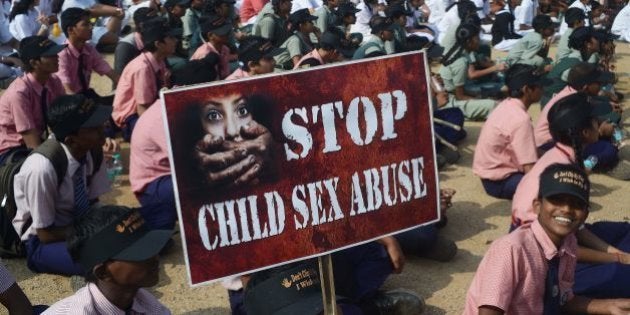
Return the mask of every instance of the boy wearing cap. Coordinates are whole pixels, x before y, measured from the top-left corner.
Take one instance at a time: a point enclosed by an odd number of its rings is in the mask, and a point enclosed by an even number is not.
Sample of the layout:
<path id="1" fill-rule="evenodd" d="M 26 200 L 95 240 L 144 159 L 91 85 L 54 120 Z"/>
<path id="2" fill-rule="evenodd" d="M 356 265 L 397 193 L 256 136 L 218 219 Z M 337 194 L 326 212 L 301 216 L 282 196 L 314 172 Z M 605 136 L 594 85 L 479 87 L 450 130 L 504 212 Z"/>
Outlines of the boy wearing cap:
<path id="1" fill-rule="evenodd" d="M 149 230 L 139 212 L 122 206 L 104 206 L 79 219 L 70 230 L 68 240 L 68 248 L 74 260 L 83 267 L 88 284 L 73 295 L 57 302 L 42 314 L 147 314 L 164 315 L 172 313 L 150 293 L 143 288 L 155 286 L 159 280 L 159 263 L 158 254 L 173 234 L 171 230 Z"/>
<path id="2" fill-rule="evenodd" d="M 62 83 L 54 74 L 59 70 L 59 59 L 57 55 L 64 47 L 53 42 L 42 36 L 31 36 L 23 39 L 20 43 L 19 52 L 24 65 L 25 75 L 15 79 L 4 93 L 0 97 L 0 164 L 10 151 L 24 146 L 31 149 L 37 147 L 42 141 L 42 135 L 47 129 L 47 125 L 45 113 L 52 101 L 57 97 L 65 93 Z"/>
<path id="3" fill-rule="evenodd" d="M 545 169 L 540 176 L 540 189 L 537 197 L 532 203 L 538 216 L 536 220 L 493 242 L 480 264 L 467 295 L 464 314 L 558 314 L 562 313 L 614 314 L 627 313 L 630 309 L 630 299 L 598 300 L 574 295 L 572 289 L 576 264 L 577 247 L 576 232 L 588 217 L 590 182 L 583 171 L 572 165 L 553 164 Z"/>
<path id="4" fill-rule="evenodd" d="M 331 63 L 338 61 L 341 57 L 340 52 L 342 46 L 340 34 L 331 30 L 323 33 L 319 42 L 319 48 L 314 49 L 299 60 L 294 69 L 305 68 Z"/>
<path id="5" fill-rule="evenodd" d="M 200 28 L 201 34 L 205 41 L 205 43 L 200 46 L 191 57 L 190 60 L 195 60 L 202 59 L 210 53 L 214 53 L 219 55 L 220 61 L 217 67 L 218 79 L 224 79 L 230 75 L 230 68 L 229 64 L 230 54 L 230 50 L 228 47 L 229 37 L 232 31 L 232 25 L 225 19 L 217 15 L 212 15 L 200 18 Z"/>
<path id="6" fill-rule="evenodd" d="M 584 26 L 585 23 L 584 20 L 586 17 L 584 11 L 578 8 L 569 8 L 566 12 L 564 16 L 564 21 L 568 27 L 564 33 L 562 33 L 561 37 L 558 43 L 556 57 L 556 62 L 558 62 L 569 55 L 571 51 L 569 47 L 569 38 L 573 32 L 574 29 Z"/>
<path id="7" fill-rule="evenodd" d="M 412 16 L 413 12 L 409 10 L 405 7 L 404 3 L 396 3 L 387 7 L 385 11 L 387 17 L 392 20 L 393 24 L 393 40 L 389 41 L 385 43 L 387 54 L 399 53 L 402 52 L 407 51 L 407 32 L 405 28 L 407 24 L 407 18 Z"/>
<path id="8" fill-rule="evenodd" d="M 371 36 L 369 40 L 363 43 L 355 52 L 352 58 L 354 60 L 362 59 L 373 56 L 382 56 L 387 54 L 385 47 L 385 42 L 393 40 L 394 36 L 394 27 L 392 21 L 389 19 L 376 15 L 370 20 Z"/>
<path id="9" fill-rule="evenodd" d="M 86 42 L 91 39 L 93 26 L 90 20 L 90 15 L 89 11 L 78 8 L 69 8 L 61 13 L 61 23 L 62 29 L 67 39 L 67 47 L 59 53 L 59 72 L 58 76 L 64 85 L 67 94 L 72 94 L 83 93 L 87 95 L 97 96 L 94 90 L 90 88 L 90 82 L 92 71 L 96 71 L 100 75 L 105 75 L 110 78 L 115 86 L 117 84 L 119 76 L 113 70 L 96 49 L 97 48 Z"/>
<path id="10" fill-rule="evenodd" d="M 17 212 L 13 222 L 13 226 L 26 246 L 28 268 L 36 272 L 75 275 L 82 274 L 83 269 L 72 261 L 65 247 L 66 229 L 73 221 L 87 212 L 91 204 L 97 201 L 100 196 L 111 189 L 102 160 L 99 166 L 90 151 L 99 150 L 104 143 L 103 124 L 108 120 L 111 113 L 111 107 L 98 105 L 81 94 L 58 97 L 52 104 L 48 112 L 48 124 L 56 140 L 60 144 L 67 159 L 67 167 L 65 175 L 60 181 L 57 177 L 57 170 L 50 159 L 40 154 L 32 154 L 27 158 L 14 179 L 14 189 Z"/>
<path id="11" fill-rule="evenodd" d="M 537 159 L 537 152 L 534 140 L 534 134 L 530 116 L 527 111 L 532 104 L 539 101 L 544 83 L 540 74 L 536 75 L 534 66 L 518 64 L 508 70 L 506 75 L 509 97 L 499 104 L 488 117 L 482 128 L 475 150 L 473 162 L 473 173 L 480 177 L 485 191 L 493 197 L 504 199 L 511 199 L 521 178 L 530 170 Z"/>
<path id="12" fill-rule="evenodd" d="M 141 32 L 144 48 L 142 53 L 128 64 L 123 71 L 114 97 L 112 117 L 115 123 L 123 129 L 123 138 L 128 141 L 131 137 L 134 126 L 138 118 L 159 96 L 159 90 L 170 85 L 168 81 L 168 71 L 165 61 L 168 57 L 174 54 L 177 47 L 178 38 L 181 34 L 181 30 L 169 29 L 164 19 L 157 18 L 143 23 Z"/>
<path id="13" fill-rule="evenodd" d="M 242 40 L 239 46 L 238 57 L 239 55 L 239 61 L 242 65 L 225 79 L 228 80 L 239 79 L 273 72 L 275 67 L 275 61 L 274 57 L 283 51 L 282 49 L 276 48 L 272 45 L 271 41 L 259 36 L 249 36 Z"/>
<path id="14" fill-rule="evenodd" d="M 258 15 L 255 23 L 253 27 L 252 34 L 258 36 L 269 39 L 273 45 L 277 47 L 284 43 L 291 35 L 291 33 L 286 26 L 289 15 L 291 11 L 292 4 L 292 0 L 270 0 L 262 9 Z"/>
<path id="15" fill-rule="evenodd" d="M 541 68 L 544 67 L 546 72 L 551 71 L 550 60 L 551 59 L 547 58 L 549 46 L 549 39 L 553 36 L 555 29 L 550 17 L 546 15 L 539 15 L 534 18 L 532 25 L 535 32 L 529 32 L 514 45 L 509 52 L 506 60 L 509 66 L 519 63 L 531 65 Z"/>
<path id="16" fill-rule="evenodd" d="M 311 34 L 314 34 L 318 38 L 321 34 L 314 25 L 313 23 L 317 18 L 309 13 L 308 9 L 300 9 L 290 15 L 289 20 L 291 24 L 291 28 L 294 32 L 279 48 L 287 50 L 275 57 L 277 67 L 287 70 L 292 69 L 296 66 L 301 58 L 306 54 L 313 50 L 314 45 L 311 41 Z"/>

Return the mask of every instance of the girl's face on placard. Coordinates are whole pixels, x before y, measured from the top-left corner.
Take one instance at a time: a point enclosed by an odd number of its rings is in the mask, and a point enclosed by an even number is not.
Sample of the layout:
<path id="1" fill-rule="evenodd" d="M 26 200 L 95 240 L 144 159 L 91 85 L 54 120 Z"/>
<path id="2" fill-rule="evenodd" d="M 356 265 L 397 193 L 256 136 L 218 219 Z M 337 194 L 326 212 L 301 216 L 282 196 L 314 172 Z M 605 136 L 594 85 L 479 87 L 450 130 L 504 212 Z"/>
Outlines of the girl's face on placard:
<path id="1" fill-rule="evenodd" d="M 233 95 L 224 96 L 211 99 L 206 104 L 202 106 L 202 126 L 205 132 L 215 137 L 219 137 L 226 140 L 237 141 L 242 141 L 240 130 L 249 123 L 253 119 L 244 97 L 240 94 L 231 94 Z"/>

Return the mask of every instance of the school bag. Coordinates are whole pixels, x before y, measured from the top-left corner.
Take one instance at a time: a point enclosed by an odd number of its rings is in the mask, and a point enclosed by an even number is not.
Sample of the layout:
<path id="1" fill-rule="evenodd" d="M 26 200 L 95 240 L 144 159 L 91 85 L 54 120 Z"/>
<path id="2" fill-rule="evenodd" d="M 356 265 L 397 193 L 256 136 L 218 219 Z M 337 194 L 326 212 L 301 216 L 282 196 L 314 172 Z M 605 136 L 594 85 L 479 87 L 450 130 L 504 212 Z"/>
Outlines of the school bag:
<path id="1" fill-rule="evenodd" d="M 67 171 L 68 164 L 68 160 L 64 150 L 60 143 L 54 139 L 48 139 L 34 150 L 30 150 L 26 148 L 21 148 L 9 153 L 4 162 L 0 167 L 0 257 L 4 258 L 19 257 L 24 257 L 26 253 L 23 245 L 18 234 L 15 230 L 12 223 L 17 211 L 13 187 L 14 183 L 14 176 L 19 172 L 22 165 L 28 156 L 32 154 L 40 154 L 50 160 L 55 170 L 57 177 L 57 185 L 60 186 Z M 90 151 L 94 165 L 93 175 L 99 170 L 103 160 L 103 153 L 101 149 Z M 28 222 L 23 227 L 20 235 L 24 233 L 32 223 Z M 91 178 L 87 178 L 89 183 Z"/>

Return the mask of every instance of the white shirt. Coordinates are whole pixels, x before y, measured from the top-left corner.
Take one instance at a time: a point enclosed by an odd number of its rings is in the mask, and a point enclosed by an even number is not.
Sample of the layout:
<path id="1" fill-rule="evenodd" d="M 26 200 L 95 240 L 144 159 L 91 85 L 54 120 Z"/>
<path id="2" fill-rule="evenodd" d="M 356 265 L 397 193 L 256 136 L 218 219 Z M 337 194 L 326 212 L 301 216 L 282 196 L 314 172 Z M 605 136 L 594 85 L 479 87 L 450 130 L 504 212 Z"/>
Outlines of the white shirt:
<path id="1" fill-rule="evenodd" d="M 93 7 L 96 3 L 96 1 L 94 0 L 65 0 L 62 7 L 62 12 L 69 8 L 76 7 L 83 9 L 89 9 Z"/>
<path id="2" fill-rule="evenodd" d="M 461 21 L 459 17 L 457 4 L 449 10 L 444 14 L 443 18 L 439 21 L 437 25 L 438 33 L 438 43 L 443 46 L 443 40 L 449 29 L 454 26 L 456 29 L 460 25 Z M 447 49 L 451 47 L 446 48 Z"/>
<path id="3" fill-rule="evenodd" d="M 455 1 L 449 0 L 428 0 L 425 2 L 429 8 L 431 12 L 429 16 L 428 23 L 431 24 L 436 24 L 442 19 L 446 12 L 446 8 L 451 5 Z"/>
<path id="4" fill-rule="evenodd" d="M 520 6 L 516 7 L 514 12 L 515 18 L 514 25 L 516 30 L 520 30 L 520 25 L 522 24 L 531 26 L 534 18 L 536 14 L 538 6 L 538 0 L 523 0 Z M 578 2 L 580 0 L 575 0 Z"/>
<path id="5" fill-rule="evenodd" d="M 31 9 L 25 14 L 19 14 L 10 22 L 9 27 L 10 32 L 15 39 L 19 41 L 26 37 L 37 35 L 41 25 L 37 20 L 38 14 L 37 10 Z"/>
<path id="6" fill-rule="evenodd" d="M 613 23 L 611 28 L 611 32 L 616 35 L 619 35 L 621 40 L 630 41 L 630 5 L 626 5 L 618 14 L 615 19 Z"/>
<path id="7" fill-rule="evenodd" d="M 580 0 L 576 0 L 568 7 L 571 8 L 578 8 L 585 12 L 586 18 L 584 19 L 585 23 L 585 26 L 590 26 L 590 21 L 588 17 L 591 10 L 591 6 L 583 4 Z M 568 28 L 568 24 L 563 19 L 561 25 L 560 24 L 559 34 L 561 35 L 565 33 Z"/>
<path id="8" fill-rule="evenodd" d="M 371 28 L 368 23 L 373 15 L 372 9 L 364 2 L 360 2 L 356 8 L 361 11 L 356 13 L 356 20 L 355 24 L 351 25 L 350 29 L 350 33 L 359 33 L 363 34 L 364 42 L 367 37 L 371 34 Z"/>
<path id="9" fill-rule="evenodd" d="M 58 185 L 57 175 L 51 161 L 47 158 L 40 154 L 32 154 L 26 159 L 19 172 L 14 176 L 14 190 L 17 212 L 13 222 L 13 226 L 19 234 L 27 220 L 32 217 L 32 224 L 21 236 L 21 240 L 27 240 L 30 235 L 36 235 L 36 230 L 53 226 L 61 227 L 72 223 L 74 219 L 74 185 L 72 177 L 81 164 L 70 153 L 64 144 L 62 145 L 68 159 L 68 168 L 62 183 Z M 106 173 L 106 167 L 103 161 L 98 172 L 92 176 L 90 180 L 86 180 L 86 174 L 92 174 L 94 168 L 90 152 L 86 156 L 86 163 L 83 176 L 87 187 L 88 200 L 95 199 L 110 190 L 110 183 Z"/>
<path id="10" fill-rule="evenodd" d="M 293 13 L 301 9 L 309 9 L 311 12 L 320 7 L 324 4 L 322 0 L 293 0 L 292 3 L 291 13 Z"/>

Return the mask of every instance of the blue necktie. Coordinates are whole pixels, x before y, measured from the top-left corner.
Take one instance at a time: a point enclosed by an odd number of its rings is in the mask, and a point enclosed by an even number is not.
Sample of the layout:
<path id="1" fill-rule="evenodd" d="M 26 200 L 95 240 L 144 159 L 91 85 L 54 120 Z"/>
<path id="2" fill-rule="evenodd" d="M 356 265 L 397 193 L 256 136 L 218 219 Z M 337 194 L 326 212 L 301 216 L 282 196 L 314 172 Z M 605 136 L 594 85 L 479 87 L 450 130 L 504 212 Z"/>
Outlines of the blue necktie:
<path id="1" fill-rule="evenodd" d="M 559 274 L 559 257 L 555 257 L 548 261 L 548 268 L 545 286 L 544 305 L 543 311 L 543 315 L 547 315 L 560 314 L 560 294 L 558 274 Z"/>
<path id="2" fill-rule="evenodd" d="M 81 217 L 87 213 L 89 209 L 89 202 L 87 194 L 87 189 L 84 178 L 84 166 L 85 165 L 81 164 L 75 173 L 73 177 L 74 189 L 75 213 L 75 217 Z"/>

